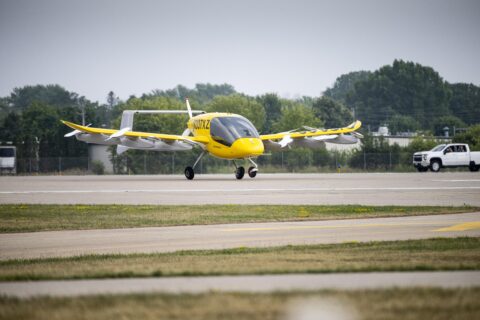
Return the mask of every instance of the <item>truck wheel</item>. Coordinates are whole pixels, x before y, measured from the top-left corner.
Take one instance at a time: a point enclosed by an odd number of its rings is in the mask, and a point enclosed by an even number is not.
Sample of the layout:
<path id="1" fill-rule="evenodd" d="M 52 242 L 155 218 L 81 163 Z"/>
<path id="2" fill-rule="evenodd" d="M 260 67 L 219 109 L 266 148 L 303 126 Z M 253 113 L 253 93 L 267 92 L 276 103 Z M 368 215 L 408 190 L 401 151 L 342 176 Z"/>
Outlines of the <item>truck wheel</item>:
<path id="1" fill-rule="evenodd" d="M 474 163 L 469 165 L 469 169 L 471 172 L 475 172 L 479 171 L 480 167 L 480 165 L 475 165 Z"/>
<path id="2" fill-rule="evenodd" d="M 430 169 L 431 171 L 435 172 L 439 172 L 441 167 L 441 164 L 439 160 L 434 160 L 431 162 Z"/>

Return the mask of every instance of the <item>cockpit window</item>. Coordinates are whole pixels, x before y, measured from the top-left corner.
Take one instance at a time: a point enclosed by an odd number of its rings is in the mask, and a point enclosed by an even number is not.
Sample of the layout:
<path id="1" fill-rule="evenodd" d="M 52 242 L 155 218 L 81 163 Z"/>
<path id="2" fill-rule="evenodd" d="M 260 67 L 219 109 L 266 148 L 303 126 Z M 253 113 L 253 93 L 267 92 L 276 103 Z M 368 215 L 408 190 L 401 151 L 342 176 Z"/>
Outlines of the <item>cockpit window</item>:
<path id="1" fill-rule="evenodd" d="M 210 125 L 210 133 L 213 139 L 218 142 L 227 146 L 231 146 L 235 140 L 240 138 L 251 137 L 258 138 L 259 136 L 257 131 L 250 121 L 242 117 L 218 117 L 212 119 Z"/>

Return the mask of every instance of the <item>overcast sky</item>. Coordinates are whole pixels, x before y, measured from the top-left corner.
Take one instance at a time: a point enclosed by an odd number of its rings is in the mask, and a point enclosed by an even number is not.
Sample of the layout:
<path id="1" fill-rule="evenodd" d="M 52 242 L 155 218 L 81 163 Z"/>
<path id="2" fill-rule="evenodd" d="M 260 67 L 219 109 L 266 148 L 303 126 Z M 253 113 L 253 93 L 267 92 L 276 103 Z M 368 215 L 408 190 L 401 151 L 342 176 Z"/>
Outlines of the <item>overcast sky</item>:
<path id="1" fill-rule="evenodd" d="M 158 89 L 170 89 L 180 83 L 192 88 L 197 83 L 232 84 L 236 90 L 252 95 L 275 92 L 285 97 L 304 95 L 318 96 L 343 73 L 361 70 L 375 70 L 397 58 L 420 63 L 435 68 L 446 81 L 480 84 L 480 1 L 442 0 L 311 1 L 305 0 L 217 0 L 126 1 L 114 0 L 0 0 L 0 96 L 8 96 L 14 87 L 38 84 L 59 84 L 90 99 L 105 102 L 107 93 L 112 90 L 123 99 Z"/>

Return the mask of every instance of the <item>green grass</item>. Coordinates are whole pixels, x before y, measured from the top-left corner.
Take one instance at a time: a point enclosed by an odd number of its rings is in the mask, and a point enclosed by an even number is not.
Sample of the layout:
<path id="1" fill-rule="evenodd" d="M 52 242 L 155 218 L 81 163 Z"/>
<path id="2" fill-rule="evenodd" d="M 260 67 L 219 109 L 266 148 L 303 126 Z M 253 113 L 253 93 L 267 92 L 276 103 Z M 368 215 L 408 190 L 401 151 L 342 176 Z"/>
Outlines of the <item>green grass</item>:
<path id="1" fill-rule="evenodd" d="M 315 273 L 344 272 L 395 271 L 442 270 L 480 270 L 480 238 L 439 238 L 437 239 L 360 243 L 351 243 L 324 245 L 290 246 L 267 248 L 242 248 L 223 250 L 182 251 L 171 253 L 115 255 L 92 255 L 63 258 L 0 261 L 0 281 L 26 280 L 71 279 L 137 277 L 258 274 Z"/>
<path id="2" fill-rule="evenodd" d="M 56 230 L 94 229 L 140 227 L 211 224 L 256 222 L 317 220 L 406 216 L 433 214 L 457 213 L 478 211 L 480 208 L 467 206 L 459 207 L 409 206 L 368 206 L 348 205 L 324 206 L 225 205 L 164 206 L 145 205 L 25 205 L 0 205 L 0 233 L 17 232 L 26 232 Z"/>
<path id="3" fill-rule="evenodd" d="M 429 319 L 439 320 L 456 319 L 480 319 L 480 288 L 462 289 L 439 289 L 413 288 L 403 289 L 350 291 L 326 291 L 259 294 L 239 293 L 211 293 L 195 295 L 153 294 L 90 296 L 70 298 L 58 298 L 44 297 L 21 300 L 22 299 L 0 297 L 0 319 L 113 319 L 181 319 L 196 320 L 225 319 L 240 320 L 247 319 L 252 320 L 299 319 L 298 313 L 310 310 L 316 315 L 327 308 L 338 307 L 358 319 L 386 320 L 395 319 L 418 320 Z M 318 318 L 312 315 L 311 319 Z"/>

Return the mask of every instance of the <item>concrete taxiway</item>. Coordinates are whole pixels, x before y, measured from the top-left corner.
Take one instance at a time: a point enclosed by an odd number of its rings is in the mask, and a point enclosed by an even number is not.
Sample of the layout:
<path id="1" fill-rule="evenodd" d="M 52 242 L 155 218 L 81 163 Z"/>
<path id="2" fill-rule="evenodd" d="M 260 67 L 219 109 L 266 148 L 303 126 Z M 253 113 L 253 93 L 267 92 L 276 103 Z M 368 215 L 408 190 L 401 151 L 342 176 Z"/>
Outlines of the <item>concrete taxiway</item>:
<path id="1" fill-rule="evenodd" d="M 256 223 L 213 225 L 201 225 L 191 226 L 85 230 L 0 234 L 0 260 L 83 255 L 88 254 L 171 252 L 181 250 L 217 249 L 244 247 L 260 247 L 271 246 L 332 243 L 418 239 L 437 237 L 480 236 L 480 212 L 473 213 L 389 218 L 335 220 L 327 221 Z"/>
<path id="2" fill-rule="evenodd" d="M 81 280 L 0 282 L 0 295 L 28 298 L 38 296 L 74 296 L 108 294 L 158 293 L 189 293 L 194 294 L 215 291 L 244 292 L 255 292 L 259 293 L 283 291 L 340 290 L 380 289 L 414 287 L 463 288 L 476 287 L 480 286 L 480 271 L 447 271 L 443 272 L 390 272 L 315 274 L 268 275 L 189 277 L 115 279 Z"/>
<path id="3" fill-rule="evenodd" d="M 0 177 L 0 203 L 84 204 L 264 204 L 353 204 L 376 205 L 467 205 L 480 206 L 480 173 L 462 172 L 448 172 L 434 173 L 362 173 L 302 174 L 260 174 L 254 179 L 247 177 L 239 181 L 234 178 L 233 174 L 211 175 L 197 175 L 193 181 L 186 180 L 184 176 L 175 175 L 121 176 L 50 176 Z"/>

